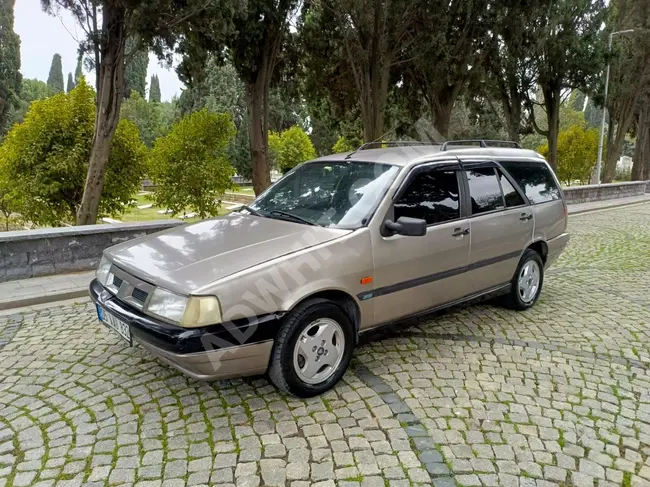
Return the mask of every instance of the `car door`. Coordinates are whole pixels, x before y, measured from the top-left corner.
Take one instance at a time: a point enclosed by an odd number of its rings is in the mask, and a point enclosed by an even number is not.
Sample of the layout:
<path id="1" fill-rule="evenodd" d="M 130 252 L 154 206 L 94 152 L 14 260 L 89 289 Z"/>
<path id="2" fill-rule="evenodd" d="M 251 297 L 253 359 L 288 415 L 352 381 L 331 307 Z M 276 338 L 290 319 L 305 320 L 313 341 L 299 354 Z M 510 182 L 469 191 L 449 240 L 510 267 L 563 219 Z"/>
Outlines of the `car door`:
<path id="1" fill-rule="evenodd" d="M 509 175 L 493 161 L 463 162 L 465 181 L 469 201 L 471 242 L 469 271 L 467 278 L 477 293 L 489 290 L 508 283 L 512 279 L 521 255 L 525 248 L 531 243 L 534 229 L 534 216 L 528 201 L 511 180 Z"/>
<path id="2" fill-rule="evenodd" d="M 469 227 L 461 191 L 462 184 L 460 167 L 457 162 L 445 164 L 432 164 L 415 167 L 408 175 L 394 197 L 385 219 L 396 221 L 402 216 L 427 220 L 426 235 L 419 237 L 381 234 L 373 231 L 374 289 L 372 293 L 362 295 L 360 299 L 373 299 L 375 323 L 380 324 L 422 311 L 456 299 L 470 293 L 460 274 L 467 268 L 470 248 Z"/>

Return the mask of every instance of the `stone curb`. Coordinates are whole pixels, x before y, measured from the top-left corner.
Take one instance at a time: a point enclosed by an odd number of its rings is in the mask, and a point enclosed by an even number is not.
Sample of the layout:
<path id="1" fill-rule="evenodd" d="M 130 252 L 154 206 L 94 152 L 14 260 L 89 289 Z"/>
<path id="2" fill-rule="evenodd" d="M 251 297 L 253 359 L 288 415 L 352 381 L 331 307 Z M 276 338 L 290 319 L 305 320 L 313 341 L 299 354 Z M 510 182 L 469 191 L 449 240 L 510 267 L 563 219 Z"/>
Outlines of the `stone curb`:
<path id="1" fill-rule="evenodd" d="M 85 287 L 69 290 L 58 291 L 39 295 L 35 295 L 23 298 L 20 298 L 9 301 L 0 301 L 0 311 L 2 311 L 16 308 L 20 308 L 62 301 L 84 297 L 88 296 L 88 289 L 86 285 Z"/>
<path id="2" fill-rule="evenodd" d="M 613 209 L 629 206 L 639 205 L 646 203 L 650 203 L 650 199 L 646 198 L 640 198 L 636 201 L 629 201 L 621 203 L 608 205 L 603 205 L 599 207 L 588 208 L 580 210 L 575 211 L 571 211 L 571 206 L 573 205 L 568 205 L 569 211 L 569 216 L 582 214 Z M 604 200 L 603 203 L 607 201 L 613 201 L 611 200 Z"/>

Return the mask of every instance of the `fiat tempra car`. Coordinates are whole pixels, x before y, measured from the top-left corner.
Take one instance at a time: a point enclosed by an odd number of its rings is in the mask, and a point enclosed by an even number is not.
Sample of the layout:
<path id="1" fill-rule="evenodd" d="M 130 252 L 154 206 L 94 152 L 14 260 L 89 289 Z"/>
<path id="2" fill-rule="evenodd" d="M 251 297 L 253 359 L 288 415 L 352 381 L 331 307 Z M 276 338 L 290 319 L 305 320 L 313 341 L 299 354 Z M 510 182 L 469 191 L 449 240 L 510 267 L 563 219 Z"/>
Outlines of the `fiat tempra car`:
<path id="1" fill-rule="evenodd" d="M 346 371 L 360 334 L 378 326 L 487 295 L 502 294 L 505 305 L 520 311 L 534 306 L 542 289 L 545 271 L 558 257 L 568 242 L 567 208 L 556 177 L 541 155 L 512 144 L 473 141 L 453 144 L 363 148 L 352 153 L 327 156 L 297 166 L 252 203 L 228 215 L 195 223 L 119 244 L 105 251 L 90 289 L 100 320 L 130 344 L 135 342 L 171 366 L 198 380 L 213 380 L 266 373 L 278 388 L 300 397 L 315 396 L 333 387 Z"/>

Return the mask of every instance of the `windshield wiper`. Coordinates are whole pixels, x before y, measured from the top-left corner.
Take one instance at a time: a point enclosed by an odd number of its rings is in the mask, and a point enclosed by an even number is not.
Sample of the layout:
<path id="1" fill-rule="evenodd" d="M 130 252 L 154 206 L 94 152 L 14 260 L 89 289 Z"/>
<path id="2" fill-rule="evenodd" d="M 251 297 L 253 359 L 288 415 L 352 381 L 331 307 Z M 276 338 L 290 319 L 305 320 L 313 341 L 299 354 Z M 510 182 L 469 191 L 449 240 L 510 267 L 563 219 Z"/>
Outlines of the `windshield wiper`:
<path id="1" fill-rule="evenodd" d="M 292 220 L 298 222 L 313 226 L 317 225 L 316 224 L 301 217 L 281 210 L 273 210 L 269 212 L 269 215 L 274 215 L 284 217 Z"/>
<path id="2" fill-rule="evenodd" d="M 238 211 L 245 210 L 249 212 L 251 214 L 258 217 L 264 217 L 264 215 L 258 211 L 246 205 L 242 205 L 238 210 Z"/>

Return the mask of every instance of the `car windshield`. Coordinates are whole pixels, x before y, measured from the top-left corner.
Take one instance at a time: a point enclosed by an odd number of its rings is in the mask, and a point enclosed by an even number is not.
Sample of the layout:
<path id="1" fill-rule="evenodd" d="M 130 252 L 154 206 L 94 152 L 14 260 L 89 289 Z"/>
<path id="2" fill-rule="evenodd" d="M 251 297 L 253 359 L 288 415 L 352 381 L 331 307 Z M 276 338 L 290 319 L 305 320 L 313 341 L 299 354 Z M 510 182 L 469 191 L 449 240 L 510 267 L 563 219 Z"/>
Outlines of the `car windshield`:
<path id="1" fill-rule="evenodd" d="M 265 192 L 251 205 L 251 209 L 263 216 L 328 227 L 354 229 L 365 225 L 399 171 L 399 167 L 387 164 L 353 161 L 319 161 L 301 165 L 290 172 Z"/>

